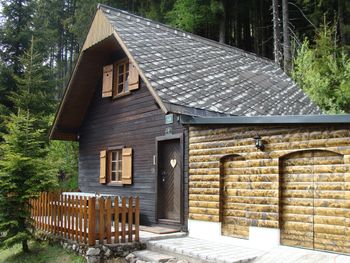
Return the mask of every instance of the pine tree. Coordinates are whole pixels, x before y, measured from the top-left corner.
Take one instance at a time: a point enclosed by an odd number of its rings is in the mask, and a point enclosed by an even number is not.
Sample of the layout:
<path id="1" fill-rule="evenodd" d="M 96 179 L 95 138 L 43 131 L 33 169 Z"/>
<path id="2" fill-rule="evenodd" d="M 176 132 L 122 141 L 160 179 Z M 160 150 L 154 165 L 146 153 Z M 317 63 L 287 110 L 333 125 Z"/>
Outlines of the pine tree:
<path id="1" fill-rule="evenodd" d="M 338 113 L 345 112 L 350 114 L 350 59 L 343 50 L 342 48 L 338 47 L 336 39 L 336 26 L 325 24 L 318 30 L 315 42 L 315 45 L 311 45 L 306 39 L 298 52 L 297 56 L 294 62 L 294 68 L 292 75 L 295 80 L 325 112 Z"/>
<path id="2" fill-rule="evenodd" d="M 54 172 L 47 163 L 47 132 L 48 128 L 47 113 L 45 114 L 50 98 L 46 92 L 45 88 L 47 88 L 43 72 L 43 67 L 38 56 L 33 49 L 33 41 L 30 49 L 21 60 L 23 63 L 23 72 L 22 76 L 16 76 L 17 87 L 18 93 L 12 95 L 12 100 L 17 109 L 18 113 L 9 115 L 6 121 L 6 134 L 3 136 L 4 140 L 0 146 L 0 233 L 2 233 L 0 240 L 2 245 L 11 246 L 18 243 L 22 243 L 23 252 L 28 252 L 28 241 L 31 237 L 32 224 L 30 216 L 30 199 L 35 197 L 41 191 L 46 190 L 55 184 Z"/>

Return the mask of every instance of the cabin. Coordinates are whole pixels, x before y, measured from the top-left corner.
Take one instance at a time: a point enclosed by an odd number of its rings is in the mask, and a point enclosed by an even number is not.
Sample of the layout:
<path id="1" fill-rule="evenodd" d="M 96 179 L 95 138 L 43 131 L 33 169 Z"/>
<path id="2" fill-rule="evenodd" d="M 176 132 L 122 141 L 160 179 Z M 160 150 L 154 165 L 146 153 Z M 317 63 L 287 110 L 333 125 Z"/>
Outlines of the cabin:
<path id="1" fill-rule="evenodd" d="M 350 116 L 326 116 L 287 75 L 271 61 L 230 46 L 222 44 L 104 5 L 99 5 L 53 123 L 50 135 L 51 140 L 79 141 L 79 187 L 82 192 L 140 197 L 141 223 L 145 225 L 163 224 L 189 231 L 189 235 L 202 238 L 229 240 L 229 242 L 243 241 L 271 246 L 281 244 L 349 253 L 349 219 L 350 197 L 349 192 Z"/>

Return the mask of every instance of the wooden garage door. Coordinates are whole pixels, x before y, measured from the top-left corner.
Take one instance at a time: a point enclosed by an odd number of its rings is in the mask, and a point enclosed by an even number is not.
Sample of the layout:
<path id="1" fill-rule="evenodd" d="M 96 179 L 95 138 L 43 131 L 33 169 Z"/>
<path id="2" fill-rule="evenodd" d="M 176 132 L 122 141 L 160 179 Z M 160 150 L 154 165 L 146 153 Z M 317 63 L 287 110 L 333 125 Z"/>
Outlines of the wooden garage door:
<path id="1" fill-rule="evenodd" d="M 248 238 L 249 234 L 249 224 L 246 215 L 246 206 L 242 192 L 245 188 L 249 187 L 249 177 L 242 172 L 245 166 L 245 162 L 243 157 L 236 155 L 232 156 L 229 156 L 223 159 L 221 165 L 221 191 L 222 189 L 221 197 L 222 229 L 222 235 L 241 238 Z"/>
<path id="2" fill-rule="evenodd" d="M 346 253 L 350 253 L 350 240 L 349 194 L 345 180 L 348 167 L 344 165 L 343 156 L 338 154 L 326 151 L 305 151 L 303 152 L 295 153 L 281 160 L 281 215 L 280 219 L 281 227 L 281 244 L 314 249 L 334 251 Z"/>

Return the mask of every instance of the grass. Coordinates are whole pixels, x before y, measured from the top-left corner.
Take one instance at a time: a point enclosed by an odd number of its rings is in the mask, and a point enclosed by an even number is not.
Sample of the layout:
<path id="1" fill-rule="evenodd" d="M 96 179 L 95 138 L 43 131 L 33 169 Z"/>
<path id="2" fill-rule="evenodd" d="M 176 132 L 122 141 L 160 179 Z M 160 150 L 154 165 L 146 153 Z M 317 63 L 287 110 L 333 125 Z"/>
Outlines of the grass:
<path id="1" fill-rule="evenodd" d="M 30 253 L 23 253 L 19 244 L 11 248 L 7 249 L 0 250 L 0 263 L 86 263 L 84 258 L 73 253 L 65 250 L 61 247 L 57 245 L 50 245 L 46 242 L 30 242 L 29 245 L 30 249 Z"/>

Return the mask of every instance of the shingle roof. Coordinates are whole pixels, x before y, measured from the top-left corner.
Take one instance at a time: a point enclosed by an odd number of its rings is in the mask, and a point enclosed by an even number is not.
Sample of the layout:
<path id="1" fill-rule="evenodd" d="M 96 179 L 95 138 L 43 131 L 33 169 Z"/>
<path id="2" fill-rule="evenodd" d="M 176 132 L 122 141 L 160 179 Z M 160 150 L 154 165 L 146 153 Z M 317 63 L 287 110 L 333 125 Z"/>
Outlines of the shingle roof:
<path id="1" fill-rule="evenodd" d="M 166 103 L 234 115 L 248 116 L 269 115 L 294 115 L 321 114 L 319 108 L 313 104 L 305 93 L 279 68 L 271 61 L 239 49 L 184 32 L 132 14 L 100 5 L 101 9 L 118 34 L 162 101 Z"/>

